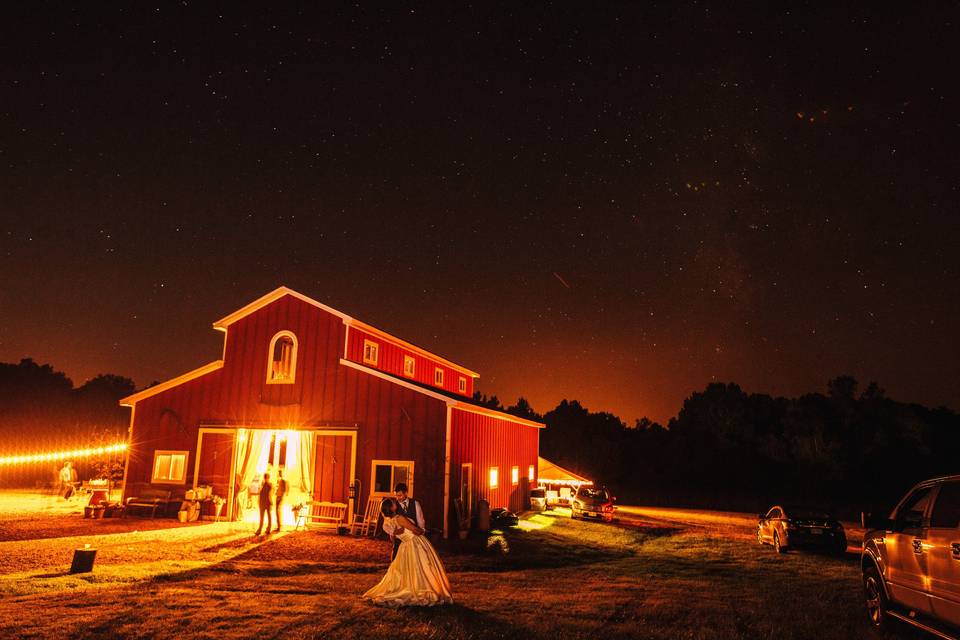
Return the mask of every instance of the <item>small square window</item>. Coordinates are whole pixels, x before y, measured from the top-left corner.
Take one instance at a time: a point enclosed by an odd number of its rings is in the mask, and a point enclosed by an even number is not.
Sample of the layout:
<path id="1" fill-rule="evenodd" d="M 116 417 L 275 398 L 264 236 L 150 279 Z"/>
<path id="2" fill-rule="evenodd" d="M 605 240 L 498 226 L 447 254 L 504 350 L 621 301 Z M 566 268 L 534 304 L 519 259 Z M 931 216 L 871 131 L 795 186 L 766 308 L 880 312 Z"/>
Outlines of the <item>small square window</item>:
<path id="1" fill-rule="evenodd" d="M 409 355 L 404 355 L 404 363 L 403 372 L 406 376 L 410 377 L 414 377 L 415 373 L 415 364 L 416 362 L 414 357 Z"/>
<path id="2" fill-rule="evenodd" d="M 435 376 L 434 380 L 436 386 L 443 386 L 444 382 L 444 370 L 439 367 L 435 369 Z"/>
<path id="3" fill-rule="evenodd" d="M 378 363 L 378 343 L 368 340 L 364 340 L 363 358 L 363 362 L 368 364 L 377 365 Z"/>
<path id="4" fill-rule="evenodd" d="M 499 471 L 498 467 L 491 467 L 489 471 L 489 486 L 492 490 L 498 488 Z"/>
<path id="5" fill-rule="evenodd" d="M 466 393 L 467 387 L 467 382 L 465 377 L 461 376 L 458 382 L 458 389 L 460 393 Z"/>
<path id="6" fill-rule="evenodd" d="M 185 483 L 186 462 L 189 451 L 174 451 L 156 450 L 154 456 L 153 472 L 151 482 L 155 483 L 174 484 L 181 484 Z"/>
<path id="7" fill-rule="evenodd" d="M 404 483 L 408 485 L 408 494 L 413 496 L 413 479 L 414 461 L 374 460 L 372 464 L 372 477 L 371 484 L 372 494 L 376 496 L 392 496 L 397 483 Z"/>
<path id="8" fill-rule="evenodd" d="M 511 470 L 511 481 L 512 485 L 519 485 L 519 466 L 513 466 Z"/>

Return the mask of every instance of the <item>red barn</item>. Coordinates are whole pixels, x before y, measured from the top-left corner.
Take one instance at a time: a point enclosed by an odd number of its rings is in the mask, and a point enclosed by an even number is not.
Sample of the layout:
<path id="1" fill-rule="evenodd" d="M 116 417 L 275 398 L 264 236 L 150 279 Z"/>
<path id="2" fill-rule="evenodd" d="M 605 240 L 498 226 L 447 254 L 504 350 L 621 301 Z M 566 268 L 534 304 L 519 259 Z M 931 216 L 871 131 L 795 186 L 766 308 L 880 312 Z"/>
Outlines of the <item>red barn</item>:
<path id="1" fill-rule="evenodd" d="M 476 405 L 471 399 L 478 374 L 283 286 L 212 324 L 225 335 L 221 358 L 176 378 L 126 397 L 120 403 L 131 408 L 130 443 L 124 481 L 124 497 L 140 496 L 145 489 L 167 489 L 180 496 L 187 488 L 208 485 L 227 501 L 228 517 L 241 517 L 250 484 L 266 470 L 282 469 L 291 489 L 286 506 L 307 500 L 349 503 L 348 514 L 363 508 L 369 495 L 392 495 L 393 484 L 404 480 L 423 507 L 429 528 L 457 528 L 452 499 L 459 497 L 472 509 L 483 498 L 493 507 L 525 508 L 530 484 L 536 483 L 540 424 Z"/>

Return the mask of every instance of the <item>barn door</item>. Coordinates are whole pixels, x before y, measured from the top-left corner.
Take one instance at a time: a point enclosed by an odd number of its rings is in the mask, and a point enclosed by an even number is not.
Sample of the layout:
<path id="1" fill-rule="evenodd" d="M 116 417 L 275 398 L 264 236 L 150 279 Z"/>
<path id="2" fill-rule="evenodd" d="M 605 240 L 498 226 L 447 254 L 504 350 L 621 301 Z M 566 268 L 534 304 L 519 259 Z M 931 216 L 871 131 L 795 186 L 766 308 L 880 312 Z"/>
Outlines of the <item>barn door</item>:
<path id="1" fill-rule="evenodd" d="M 213 487 L 213 494 L 228 500 L 227 504 L 231 504 L 231 492 L 233 488 L 231 478 L 233 467 L 234 445 L 236 436 L 234 432 L 209 432 L 201 431 L 198 446 L 199 455 L 197 473 L 194 479 L 194 487 L 202 485 L 209 485 Z"/>
<path id="2" fill-rule="evenodd" d="M 327 435 L 317 434 L 316 438 L 313 500 L 317 502 L 330 502 L 349 503 L 349 486 L 351 482 L 351 478 L 353 447 L 353 435 Z"/>

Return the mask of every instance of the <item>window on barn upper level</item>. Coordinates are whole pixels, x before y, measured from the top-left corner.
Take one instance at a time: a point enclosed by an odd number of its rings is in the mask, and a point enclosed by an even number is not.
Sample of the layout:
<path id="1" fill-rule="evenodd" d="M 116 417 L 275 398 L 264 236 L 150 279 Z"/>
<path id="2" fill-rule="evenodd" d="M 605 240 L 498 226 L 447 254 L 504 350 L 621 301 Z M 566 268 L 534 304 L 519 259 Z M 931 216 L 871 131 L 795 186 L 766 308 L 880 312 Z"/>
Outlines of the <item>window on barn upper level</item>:
<path id="1" fill-rule="evenodd" d="M 533 483 L 535 479 L 535 470 L 533 465 L 528 466 L 528 478 L 531 484 L 532 483 Z"/>
<path id="2" fill-rule="evenodd" d="M 368 364 L 377 365 L 378 363 L 378 355 L 379 347 L 378 343 L 368 340 L 364 340 L 363 355 L 363 362 Z"/>
<path id="3" fill-rule="evenodd" d="M 498 488 L 499 482 L 499 467 L 491 467 L 489 470 L 489 488 L 494 489 Z"/>
<path id="4" fill-rule="evenodd" d="M 467 387 L 467 382 L 465 377 L 461 376 L 460 375 L 458 383 L 458 389 L 460 393 L 466 393 Z"/>
<path id="5" fill-rule="evenodd" d="M 292 384 L 295 380 L 298 342 L 295 335 L 288 331 L 280 331 L 272 338 L 268 353 L 267 384 Z"/>
<path id="6" fill-rule="evenodd" d="M 435 374 L 434 381 L 436 386 L 443 386 L 444 382 L 444 370 L 439 367 L 435 369 Z"/>
<path id="7" fill-rule="evenodd" d="M 408 355 L 404 355 L 404 363 L 403 372 L 406 376 L 410 377 L 414 377 L 415 373 L 415 357 Z"/>
<path id="8" fill-rule="evenodd" d="M 519 466 L 513 466 L 511 470 L 511 485 L 519 485 Z"/>

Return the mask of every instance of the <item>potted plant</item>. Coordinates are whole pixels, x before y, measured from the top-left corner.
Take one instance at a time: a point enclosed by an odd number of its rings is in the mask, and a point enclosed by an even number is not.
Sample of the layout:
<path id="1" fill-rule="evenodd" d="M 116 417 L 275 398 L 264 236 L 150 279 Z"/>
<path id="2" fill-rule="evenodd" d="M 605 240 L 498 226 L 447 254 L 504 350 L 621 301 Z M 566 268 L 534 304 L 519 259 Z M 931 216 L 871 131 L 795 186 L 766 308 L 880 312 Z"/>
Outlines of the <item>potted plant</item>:
<path id="1" fill-rule="evenodd" d="M 226 501 L 222 496 L 214 495 L 211 500 L 214 508 L 214 518 L 218 521 L 221 514 L 222 509 Z"/>
<path id="2" fill-rule="evenodd" d="M 308 507 L 305 502 L 301 502 L 292 506 L 292 511 L 296 523 L 299 523 L 302 511 Z"/>

